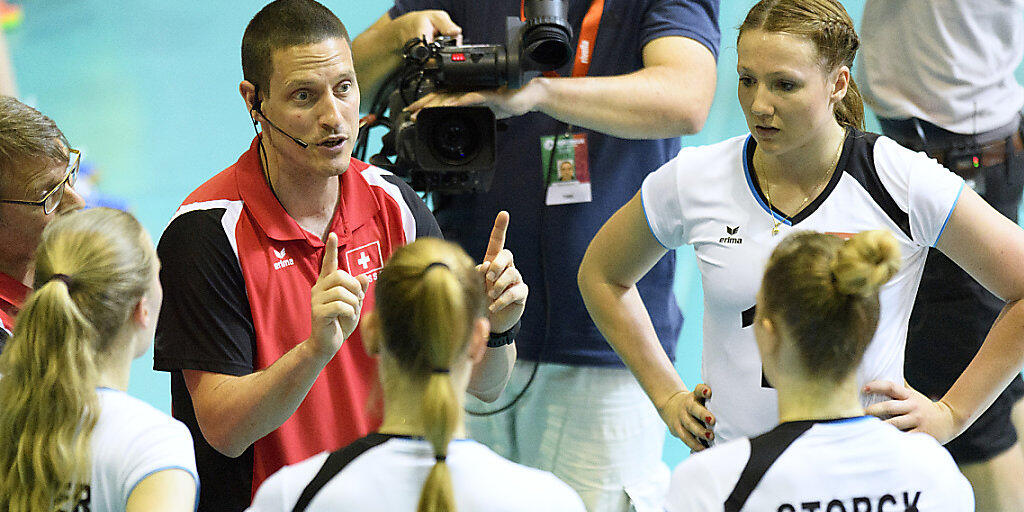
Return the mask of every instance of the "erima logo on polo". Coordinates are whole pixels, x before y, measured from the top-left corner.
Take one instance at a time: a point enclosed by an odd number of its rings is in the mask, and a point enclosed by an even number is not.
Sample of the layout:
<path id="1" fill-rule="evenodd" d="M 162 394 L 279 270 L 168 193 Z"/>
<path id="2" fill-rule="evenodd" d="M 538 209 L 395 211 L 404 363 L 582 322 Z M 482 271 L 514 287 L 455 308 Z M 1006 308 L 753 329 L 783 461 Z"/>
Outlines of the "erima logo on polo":
<path id="1" fill-rule="evenodd" d="M 279 260 L 275 262 L 274 261 L 273 266 L 275 270 L 294 265 L 294 260 L 290 258 L 286 259 L 286 252 L 283 248 L 279 251 L 272 248 L 273 255 Z"/>
<path id="2" fill-rule="evenodd" d="M 728 236 L 720 238 L 719 243 L 739 244 L 743 243 L 741 238 L 731 236 L 737 234 L 741 226 L 731 227 L 727 225 L 725 228 Z"/>

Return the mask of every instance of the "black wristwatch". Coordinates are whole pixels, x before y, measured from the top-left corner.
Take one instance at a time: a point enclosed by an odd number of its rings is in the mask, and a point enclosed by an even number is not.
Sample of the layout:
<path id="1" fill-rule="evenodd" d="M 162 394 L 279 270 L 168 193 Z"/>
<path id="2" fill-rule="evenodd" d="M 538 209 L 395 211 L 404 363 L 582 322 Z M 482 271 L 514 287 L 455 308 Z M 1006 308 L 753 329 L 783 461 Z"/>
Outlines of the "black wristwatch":
<path id="1" fill-rule="evenodd" d="M 492 348 L 502 347 L 513 343 L 514 339 L 518 335 L 521 325 L 521 321 L 517 321 L 513 327 L 502 333 L 490 333 L 487 343 L 487 347 Z"/>

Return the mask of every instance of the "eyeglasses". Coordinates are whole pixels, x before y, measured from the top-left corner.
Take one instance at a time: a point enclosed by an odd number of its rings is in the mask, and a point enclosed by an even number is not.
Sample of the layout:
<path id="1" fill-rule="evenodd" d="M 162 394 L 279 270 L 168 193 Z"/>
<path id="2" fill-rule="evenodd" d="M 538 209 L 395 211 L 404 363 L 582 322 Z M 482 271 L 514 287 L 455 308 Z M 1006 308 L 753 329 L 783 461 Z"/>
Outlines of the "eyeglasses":
<path id="1" fill-rule="evenodd" d="M 62 180 L 52 189 L 47 192 L 40 201 L 11 200 L 1 199 L 0 203 L 20 204 L 34 206 L 42 206 L 44 214 L 48 215 L 54 212 L 61 202 L 66 186 L 73 188 L 77 180 L 80 162 L 80 151 L 75 149 L 69 149 L 69 159 L 65 174 Z"/>

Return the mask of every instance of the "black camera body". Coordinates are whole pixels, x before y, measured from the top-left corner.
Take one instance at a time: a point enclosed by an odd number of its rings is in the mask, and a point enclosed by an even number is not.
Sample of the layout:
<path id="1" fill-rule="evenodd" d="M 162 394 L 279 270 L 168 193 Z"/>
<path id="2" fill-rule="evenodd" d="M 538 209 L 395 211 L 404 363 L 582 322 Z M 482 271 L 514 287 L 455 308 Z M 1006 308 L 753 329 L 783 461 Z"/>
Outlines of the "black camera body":
<path id="1" fill-rule="evenodd" d="M 375 106 L 382 118 L 384 108 L 390 110 L 390 132 L 384 136 L 382 153 L 371 159 L 371 163 L 388 168 L 409 181 L 415 190 L 454 193 L 487 191 L 494 173 L 497 125 L 493 113 L 487 107 L 433 107 L 421 109 L 414 118 L 403 108 L 433 91 L 456 92 L 502 87 L 518 88 L 541 72 L 555 70 L 571 59 L 571 30 L 567 21 L 565 0 L 527 0 L 524 5 L 525 21 L 512 17 L 506 19 L 506 44 L 457 45 L 455 39 L 443 37 L 429 43 L 421 39 L 410 40 L 403 49 L 404 63 L 391 82 L 390 96 L 384 106 Z M 388 156 L 396 156 L 393 165 Z"/>

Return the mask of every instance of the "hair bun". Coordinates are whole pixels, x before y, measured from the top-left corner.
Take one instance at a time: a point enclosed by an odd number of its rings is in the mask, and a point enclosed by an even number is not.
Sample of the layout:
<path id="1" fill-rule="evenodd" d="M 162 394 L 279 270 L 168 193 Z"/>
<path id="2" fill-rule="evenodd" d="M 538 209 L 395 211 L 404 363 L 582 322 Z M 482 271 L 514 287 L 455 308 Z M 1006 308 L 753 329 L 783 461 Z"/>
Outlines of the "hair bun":
<path id="1" fill-rule="evenodd" d="M 868 296 L 877 292 L 879 288 L 891 279 L 899 269 L 901 253 L 897 242 L 890 232 L 883 230 L 872 230 L 856 234 L 844 243 L 838 252 L 832 266 L 832 273 L 836 288 L 841 294 L 850 295 Z"/>

